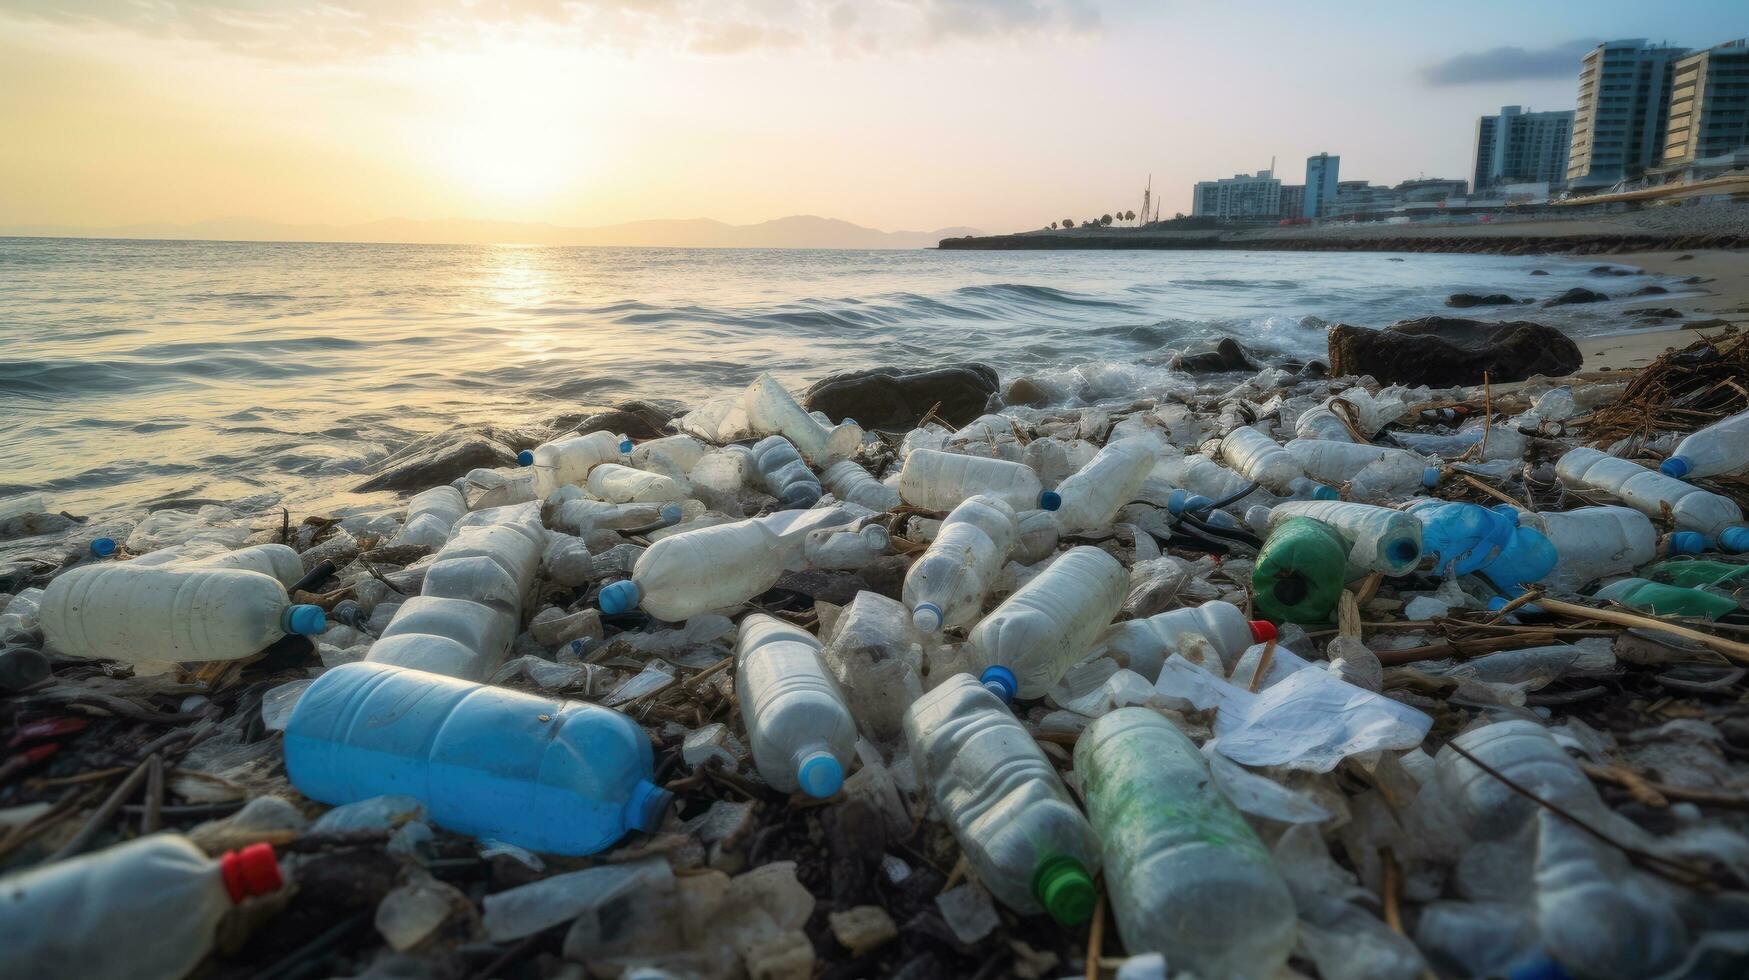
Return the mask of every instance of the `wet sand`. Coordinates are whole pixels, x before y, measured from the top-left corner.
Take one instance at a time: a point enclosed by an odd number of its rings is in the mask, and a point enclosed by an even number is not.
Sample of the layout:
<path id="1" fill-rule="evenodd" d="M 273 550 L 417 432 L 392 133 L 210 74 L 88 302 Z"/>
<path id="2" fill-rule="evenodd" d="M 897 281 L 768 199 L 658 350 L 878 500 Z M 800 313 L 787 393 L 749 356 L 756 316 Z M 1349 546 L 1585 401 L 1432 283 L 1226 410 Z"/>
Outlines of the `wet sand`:
<path id="1" fill-rule="evenodd" d="M 1585 357 L 1584 371 L 1635 369 L 1646 365 L 1669 350 L 1684 348 L 1698 338 L 1695 326 L 1721 320 L 1738 330 L 1749 329 L 1749 252 L 1726 250 L 1703 250 L 1690 253 L 1668 252 L 1626 253 L 1609 257 L 1613 264 L 1632 266 L 1665 276 L 1700 276 L 1707 281 L 1699 285 L 1705 294 L 1675 297 L 1647 297 L 1647 305 L 1667 306 L 1683 311 L 1687 327 L 1650 329 L 1577 341 Z M 1703 328 L 1709 330 L 1729 329 L 1714 323 Z"/>

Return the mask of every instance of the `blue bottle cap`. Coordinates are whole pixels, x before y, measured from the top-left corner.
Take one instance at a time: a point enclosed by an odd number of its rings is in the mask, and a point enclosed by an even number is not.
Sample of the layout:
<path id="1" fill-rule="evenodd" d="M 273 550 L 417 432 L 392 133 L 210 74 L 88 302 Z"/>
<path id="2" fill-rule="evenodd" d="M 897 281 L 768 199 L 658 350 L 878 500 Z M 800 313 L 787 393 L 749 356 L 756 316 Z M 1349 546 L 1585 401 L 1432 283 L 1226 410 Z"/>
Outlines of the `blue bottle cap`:
<path id="1" fill-rule="evenodd" d="M 1667 541 L 1667 553 L 1674 555 L 1689 555 L 1702 554 L 1707 550 L 1708 544 L 1706 537 L 1698 532 L 1688 531 L 1679 531 L 1669 534 Z"/>
<path id="2" fill-rule="evenodd" d="M 1056 511 L 1061 507 L 1062 499 L 1060 495 L 1054 491 L 1042 491 L 1039 497 L 1039 505 L 1040 509 L 1050 512 Z"/>
<path id="3" fill-rule="evenodd" d="M 1175 516 L 1182 514 L 1185 510 L 1200 511 L 1212 507 L 1213 501 L 1204 495 L 1196 494 L 1180 489 L 1175 489 L 1168 495 L 1168 512 Z"/>
<path id="4" fill-rule="evenodd" d="M 634 444 L 630 438 L 622 436 L 618 445 L 619 451 L 623 454 L 628 454 L 632 451 Z"/>
<path id="5" fill-rule="evenodd" d="M 604 614 L 615 615 L 627 612 L 636 606 L 641 597 L 641 590 L 633 580 L 627 579 L 610 583 L 602 588 L 598 597 L 598 606 Z"/>
<path id="6" fill-rule="evenodd" d="M 838 794 L 843 782 L 843 767 L 829 751 L 817 750 L 802 760 L 797 770 L 797 778 L 802 791 L 815 798 L 824 799 Z"/>
<path id="7" fill-rule="evenodd" d="M 89 548 L 90 553 L 97 557 L 107 557 L 113 554 L 117 548 L 117 543 L 110 537 L 99 537 L 90 541 Z"/>
<path id="8" fill-rule="evenodd" d="M 942 611 L 935 603 L 924 602 L 919 604 L 914 608 L 912 617 L 913 625 L 922 632 L 932 634 L 941 629 L 943 617 Z"/>
<path id="9" fill-rule="evenodd" d="M 677 503 L 665 503 L 660 509 L 659 515 L 662 520 L 671 524 L 679 521 L 683 515 L 681 506 Z"/>
<path id="10" fill-rule="evenodd" d="M 633 789 L 623 811 L 624 822 L 631 829 L 654 833 L 659 829 L 674 798 L 674 793 L 642 779 Z"/>
<path id="11" fill-rule="evenodd" d="M 533 465 L 534 461 L 534 456 L 532 452 L 528 450 L 523 450 L 517 453 L 517 461 L 520 465 L 525 467 Z"/>
<path id="12" fill-rule="evenodd" d="M 1658 469 L 1662 474 L 1675 478 L 1681 478 L 1687 475 L 1691 469 L 1689 462 L 1681 456 L 1672 456 L 1662 461 Z"/>
<path id="13" fill-rule="evenodd" d="M 1730 553 L 1740 553 L 1749 552 L 1749 525 L 1728 528 L 1720 533 L 1718 539 L 1720 550 Z"/>
<path id="14" fill-rule="evenodd" d="M 1500 596 L 1496 596 L 1489 599 L 1487 603 L 1487 610 L 1491 612 L 1497 612 L 1507 604 L 1509 600 Z"/>
<path id="15" fill-rule="evenodd" d="M 288 607 L 283 615 L 282 624 L 283 632 L 290 634 L 316 635 L 325 631 L 327 627 L 325 612 L 321 607 L 308 604 L 295 604 Z"/>
<path id="16" fill-rule="evenodd" d="M 1339 499 L 1339 492 L 1334 488 L 1320 484 L 1313 484 L 1312 499 L 1317 500 L 1335 500 Z"/>
<path id="17" fill-rule="evenodd" d="M 1017 680 L 1009 668 L 999 665 L 992 665 L 984 670 L 979 677 L 980 683 L 1006 703 L 1012 701 L 1018 689 Z"/>
<path id="18" fill-rule="evenodd" d="M 1422 485 L 1426 488 L 1432 488 L 1436 486 L 1440 477 L 1440 470 L 1438 467 L 1430 466 L 1423 469 Z"/>

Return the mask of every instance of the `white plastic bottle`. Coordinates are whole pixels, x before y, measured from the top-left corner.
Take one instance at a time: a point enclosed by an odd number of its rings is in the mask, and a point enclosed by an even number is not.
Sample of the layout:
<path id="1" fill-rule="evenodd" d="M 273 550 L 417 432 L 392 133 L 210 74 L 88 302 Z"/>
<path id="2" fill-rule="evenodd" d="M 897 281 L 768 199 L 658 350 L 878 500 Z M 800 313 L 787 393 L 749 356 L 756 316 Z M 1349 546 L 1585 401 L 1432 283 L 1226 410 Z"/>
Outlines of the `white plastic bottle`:
<path id="1" fill-rule="evenodd" d="M 275 578 L 288 588 L 304 577 L 305 570 L 301 559 L 296 551 L 283 544 L 262 544 L 198 558 L 188 559 L 183 557 L 185 550 L 179 545 L 148 553 L 129 560 L 134 564 L 144 567 L 171 564 L 197 567 L 239 569 L 257 572 Z"/>
<path id="2" fill-rule="evenodd" d="M 780 385 L 768 374 L 761 374 L 745 391 L 743 403 L 751 428 L 762 435 L 781 435 L 788 439 L 804 457 L 816 466 L 824 466 L 853 454 L 861 442 L 862 430 L 850 420 L 830 428 L 814 418 Z"/>
<path id="3" fill-rule="evenodd" d="M 1196 633 L 1208 640 L 1229 669 L 1251 644 L 1265 642 L 1276 634 L 1273 625 L 1264 621 L 1249 621 L 1238 607 L 1216 599 L 1195 607 L 1175 609 L 1145 618 L 1114 624 L 1104 632 L 1093 652 L 1097 656 L 1110 656 L 1123 666 L 1149 679 L 1157 678 L 1166 658 L 1181 651 L 1183 634 Z"/>
<path id="4" fill-rule="evenodd" d="M 977 495 L 961 503 L 944 519 L 931 545 L 907 572 L 902 591 L 903 602 L 912 612 L 912 621 L 919 631 L 930 635 L 944 628 L 970 625 L 982 611 L 982 605 L 1016 540 L 1018 529 L 1014 511 L 995 496 Z"/>
<path id="5" fill-rule="evenodd" d="M 653 503 L 676 502 L 686 497 L 686 490 L 672 479 L 663 475 L 614 463 L 601 463 L 590 469 L 586 485 L 589 493 L 596 498 L 613 503 Z"/>
<path id="6" fill-rule="evenodd" d="M 1043 491 L 1037 473 L 1024 464 L 918 448 L 908 455 L 899 476 L 899 492 L 906 503 L 930 510 L 948 512 L 969 497 L 982 494 L 1000 498 L 1016 511 L 1036 508 L 1054 512 L 1062 502 L 1055 492 Z"/>
<path id="7" fill-rule="evenodd" d="M 1180 489 L 1215 500 L 1221 500 L 1244 490 L 1250 485 L 1250 481 L 1198 452 L 1179 456 L 1168 456 L 1161 459 L 1156 465 L 1149 482 L 1157 480 L 1164 485 L 1165 490 Z"/>
<path id="8" fill-rule="evenodd" d="M 1300 439 L 1326 441 L 1352 444 L 1356 441 L 1348 428 L 1329 406 L 1329 400 L 1301 414 L 1295 422 L 1295 433 Z"/>
<path id="9" fill-rule="evenodd" d="M 1024 915 L 1047 912 L 1062 925 L 1076 925 L 1088 919 L 1096 898 L 1092 877 L 1099 869 L 1099 849 L 1093 831 L 1036 742 L 1002 702 L 968 674 L 950 676 L 907 709 L 904 726 L 916 774 L 938 813 L 960 841 L 963 854 L 979 879 L 1000 901 Z"/>
<path id="10" fill-rule="evenodd" d="M 1732 500 L 1625 460 L 1585 447 L 1569 450 L 1557 463 L 1556 474 L 1565 483 L 1583 489 L 1603 490 L 1650 517 L 1661 517 L 1666 507 L 1677 527 L 1698 532 L 1717 539 L 1723 551 L 1749 551 L 1749 528 L 1744 527 L 1742 512 Z"/>
<path id="11" fill-rule="evenodd" d="M 746 628 L 770 617 L 755 613 L 744 620 L 736 655 L 736 691 L 754 762 L 763 780 L 781 792 L 801 791 L 819 799 L 837 794 L 855 752 L 856 726 L 834 676 L 821 661 L 819 642 L 809 635 L 805 641 L 786 631 L 774 635 Z"/>
<path id="12" fill-rule="evenodd" d="M 1417 454 L 1390 447 L 1308 439 L 1295 439 L 1284 447 L 1310 478 L 1326 484 L 1337 484 L 1360 480 L 1365 473 L 1369 489 L 1379 493 L 1398 492 L 1433 486 L 1438 481 L 1439 471 Z"/>
<path id="13" fill-rule="evenodd" d="M 1749 409 L 1691 433 L 1676 446 L 1674 453 L 1660 465 L 1660 472 L 1675 478 L 1702 478 L 1719 475 L 1742 473 L 1749 469 Z"/>
<path id="14" fill-rule="evenodd" d="M 827 570 L 859 569 L 888 553 L 890 546 L 890 537 L 885 527 L 876 523 L 868 523 L 854 530 L 843 527 L 820 528 L 809 531 L 803 539 L 803 560 L 806 567 Z"/>
<path id="15" fill-rule="evenodd" d="M 655 543 L 640 556 L 629 579 L 611 583 L 601 590 L 599 601 L 602 611 L 612 616 L 638 606 L 663 621 L 679 622 L 704 612 L 736 606 L 772 587 L 783 573 L 789 551 L 775 532 L 756 519 L 680 532 Z"/>
<path id="16" fill-rule="evenodd" d="M 1033 509 L 1018 512 L 1016 516 L 1017 538 L 1009 557 L 1025 565 L 1033 565 L 1055 553 L 1058 547 L 1060 530 L 1052 513 L 1048 511 Z"/>
<path id="17" fill-rule="evenodd" d="M 365 658 L 371 662 L 386 663 L 474 681 L 486 679 L 501 665 L 519 626 L 517 615 L 500 607 L 462 598 L 449 598 L 421 595 L 406 599 Z M 434 638 L 451 642 L 433 642 Z"/>
<path id="18" fill-rule="evenodd" d="M 967 650 L 981 670 L 979 680 L 1005 700 L 1043 697 L 1073 665 L 1080 661 L 1121 606 L 1129 588 L 1128 573 L 1118 561 L 1096 547 L 1082 546 L 1067 550 L 975 626 L 968 637 Z"/>
<path id="19" fill-rule="evenodd" d="M 1148 708 L 1132 707 L 1114 710 L 1093 722 L 1077 740 L 1073 761 L 1090 821 L 1101 844 L 1108 896 L 1127 953 L 1163 952 L 1176 969 L 1204 977 L 1273 977 L 1283 967 L 1295 941 L 1297 923 L 1293 898 L 1256 833 L 1221 792 L 1196 746 L 1165 717 Z"/>
<path id="20" fill-rule="evenodd" d="M 676 503 L 617 503 L 588 499 L 570 499 L 559 506 L 556 522 L 558 526 L 583 536 L 596 529 L 621 530 L 676 523 L 682 518 L 682 507 Z"/>
<path id="21" fill-rule="evenodd" d="M 533 466 L 535 474 L 534 488 L 537 496 L 544 499 L 560 486 L 582 484 L 594 467 L 603 463 L 619 463 L 632 448 L 631 441 L 603 430 L 542 444 L 532 451 L 525 451 L 517 457 L 524 466 Z"/>
<path id="22" fill-rule="evenodd" d="M 1493 770 L 1548 801 L 1582 814 L 1593 813 L 1602 805 L 1590 780 L 1542 725 L 1526 719 L 1513 719 L 1473 728 L 1451 740 Z M 1540 807 L 1448 746 L 1435 755 L 1435 776 L 1443 804 L 1466 835 L 1481 842 L 1509 839 L 1526 827 Z"/>
<path id="23" fill-rule="evenodd" d="M 544 545 L 544 532 L 537 531 L 534 538 L 516 526 L 501 524 L 459 528 L 436 557 L 434 565 L 458 558 L 481 556 L 488 558 L 508 572 L 516 583 L 518 595 L 526 595 L 538 569 L 539 556 Z"/>
<path id="24" fill-rule="evenodd" d="M 748 448 L 740 445 L 731 445 L 705 454 L 689 471 L 689 480 L 695 484 L 722 493 L 733 493 L 749 485 L 755 473 Z"/>
<path id="25" fill-rule="evenodd" d="M 252 656 L 289 633 L 317 635 L 327 628 L 322 608 L 311 605 L 293 605 L 279 580 L 253 571 L 175 565 L 141 566 L 126 562 L 88 565 L 63 574 L 50 582 L 42 600 L 41 624 L 48 647 L 64 655 L 138 663 L 234 660 Z"/>
<path id="26" fill-rule="evenodd" d="M 900 495 L 896 490 L 877 480 L 865 469 L 853 460 L 845 459 L 834 463 L 822 473 L 821 480 L 837 498 L 880 512 L 892 510 L 901 503 Z"/>
<path id="27" fill-rule="evenodd" d="M 1277 505 L 1270 512 L 1268 527 L 1272 530 L 1291 517 L 1305 517 L 1331 525 L 1350 545 L 1349 562 L 1352 567 L 1381 572 L 1393 576 L 1406 574 L 1415 568 L 1421 557 L 1421 523 L 1405 512 L 1360 503 L 1337 501 L 1288 501 Z"/>
<path id="28" fill-rule="evenodd" d="M 1519 513 L 1521 524 L 1540 530 L 1555 548 L 1560 560 L 1544 582 L 1557 590 L 1572 591 L 1601 578 L 1632 572 L 1657 558 L 1657 533 L 1649 518 L 1634 509 L 1618 506 L 1594 506 L 1563 512 Z"/>
<path id="29" fill-rule="evenodd" d="M 417 545 L 436 550 L 446 541 L 453 527 L 468 511 L 465 499 L 458 490 L 448 485 L 425 490 L 410 499 L 404 526 L 390 541 L 391 546 Z"/>
<path id="30" fill-rule="evenodd" d="M 1307 475 L 1294 457 L 1286 452 L 1275 440 L 1254 428 L 1243 426 L 1232 431 L 1221 441 L 1220 452 L 1224 461 L 1236 471 L 1270 492 L 1286 498 L 1300 492 Z"/>
<path id="31" fill-rule="evenodd" d="M 656 457 L 664 457 L 683 474 L 688 473 L 699 460 L 709 451 L 709 447 L 693 437 L 685 435 L 674 435 L 639 443 L 630 451 L 630 462 L 634 467 L 661 471 L 656 464 Z"/>
<path id="32" fill-rule="evenodd" d="M 212 859 L 179 833 L 156 833 L 98 851 L 39 866 L 0 879 L 0 975 L 35 980 L 179 980 L 191 974 L 212 949 L 216 929 L 231 908 L 249 898 L 278 891 L 283 881 L 270 844 L 256 844 Z"/>
<path id="33" fill-rule="evenodd" d="M 1118 511 L 1130 501 L 1153 469 L 1157 458 L 1152 441 L 1140 437 L 1118 440 L 1107 444 L 1081 469 L 1061 482 L 1056 490 L 1062 502 L 1056 514 L 1064 529 L 1085 531 L 1109 527 Z"/>

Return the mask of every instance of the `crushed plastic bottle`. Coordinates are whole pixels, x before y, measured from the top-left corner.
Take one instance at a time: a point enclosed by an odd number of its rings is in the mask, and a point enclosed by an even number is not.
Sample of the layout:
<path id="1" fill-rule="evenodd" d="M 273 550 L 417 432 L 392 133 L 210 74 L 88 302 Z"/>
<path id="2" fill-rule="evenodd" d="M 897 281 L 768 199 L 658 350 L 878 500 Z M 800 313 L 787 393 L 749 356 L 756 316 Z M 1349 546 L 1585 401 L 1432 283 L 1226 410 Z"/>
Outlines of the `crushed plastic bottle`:
<path id="1" fill-rule="evenodd" d="M 856 725 L 835 679 L 820 658 L 820 644 L 813 636 L 760 613 L 744 619 L 736 650 L 736 692 L 755 765 L 767 783 L 781 792 L 801 791 L 818 799 L 837 795 L 855 753 Z"/>
<path id="2" fill-rule="evenodd" d="M 65 655 L 139 663 L 237 660 L 255 654 L 287 634 L 316 635 L 326 630 L 325 614 L 319 606 L 292 604 L 279 580 L 254 571 L 169 565 L 145 566 L 125 562 L 88 565 L 58 576 L 46 588 L 39 617 L 48 647 Z"/>
<path id="3" fill-rule="evenodd" d="M 780 385 L 768 374 L 761 374 L 746 390 L 742 403 L 750 425 L 759 435 L 784 437 L 807 459 L 822 467 L 851 455 L 861 443 L 863 432 L 852 420 L 846 419 L 842 424 L 829 428 L 811 415 Z"/>
<path id="4" fill-rule="evenodd" d="M 808 532 L 803 541 L 803 558 L 807 567 L 818 569 L 858 569 L 887 554 L 890 547 L 890 535 L 882 524 L 869 522 L 854 530 L 843 527 L 819 528 Z"/>
<path id="5" fill-rule="evenodd" d="M 1301 440 L 1314 440 L 1352 444 L 1356 442 L 1351 432 L 1330 406 L 1331 402 L 1327 401 L 1302 413 L 1295 422 L 1295 434 Z"/>
<path id="6" fill-rule="evenodd" d="M 1690 433 L 1676 447 L 1674 453 L 1660 464 L 1660 472 L 1673 478 L 1696 479 L 1749 471 L 1749 409 Z"/>
<path id="7" fill-rule="evenodd" d="M 961 843 L 963 854 L 979 880 L 1001 901 L 1022 914 L 1049 913 L 1058 923 L 1076 926 L 1090 917 L 1096 894 L 1091 876 L 1099 870 L 1099 847 L 1092 830 L 1036 742 L 1000 700 L 968 674 L 956 674 L 920 698 L 905 715 L 905 729 L 914 768 L 939 813 Z"/>
<path id="8" fill-rule="evenodd" d="M 613 615 L 638 607 L 667 622 L 680 622 L 697 614 L 736 606 L 772 587 L 783 573 L 788 552 L 778 535 L 759 520 L 747 520 L 679 533 L 655 542 L 637 560 L 630 578 L 603 586 L 598 601 L 604 614 Z"/>
<path id="9" fill-rule="evenodd" d="M 1558 555 L 1557 567 L 1545 578 L 1550 586 L 1566 591 L 1573 591 L 1586 584 L 1608 576 L 1630 572 L 1654 560 L 1657 553 L 1657 533 L 1650 520 L 1636 510 L 1619 506 L 1596 506 L 1561 512 L 1547 512 L 1520 515 L 1521 522 L 1537 527 L 1551 543 Z"/>
<path id="10" fill-rule="evenodd" d="M 581 702 L 561 701 L 378 663 L 350 663 L 328 670 L 311 685 L 295 706 L 284 735 L 285 767 L 293 786 L 310 799 L 337 806 L 388 794 L 409 794 L 425 805 L 437 825 L 484 839 L 500 840 L 536 851 L 573 855 L 593 854 L 614 844 L 630 829 L 653 831 L 659 827 L 673 795 L 653 783 L 653 751 L 648 737 L 637 723 L 616 711 Z"/>
<path id="11" fill-rule="evenodd" d="M 1308 624 L 1325 623 L 1331 620 L 1344 587 L 1349 545 L 1337 531 L 1326 524 L 1308 518 L 1294 517 L 1282 521 L 1272 529 L 1258 554 L 1252 573 L 1255 609 L 1271 622 Z"/>
<path id="12" fill-rule="evenodd" d="M 1659 518 L 1667 512 L 1679 528 L 1698 532 L 1716 540 L 1721 551 L 1749 552 L 1749 527 L 1744 526 L 1742 512 L 1732 500 L 1645 468 L 1631 461 L 1610 456 L 1594 449 L 1581 447 L 1569 451 L 1557 462 L 1556 471 L 1562 482 L 1575 487 L 1609 492 L 1648 517 Z"/>
<path id="13" fill-rule="evenodd" d="M 1276 506 L 1270 513 L 1269 524 L 1271 532 L 1288 519 L 1303 517 L 1319 521 L 1336 531 L 1350 545 L 1349 560 L 1351 566 L 1395 576 L 1405 574 L 1414 569 L 1421 557 L 1421 525 L 1415 518 L 1402 512 L 1359 503 L 1335 501 L 1288 501 Z"/>
<path id="14" fill-rule="evenodd" d="M 1078 471 L 1061 482 L 1055 490 L 1062 501 L 1056 515 L 1063 528 L 1073 532 L 1108 528 L 1120 508 L 1130 502 L 1152 470 L 1157 459 L 1151 439 L 1131 438 L 1110 442 Z"/>
<path id="15" fill-rule="evenodd" d="M 1687 945 L 1686 929 L 1669 899 L 1642 875 L 1632 872 L 1623 853 L 1601 842 L 1553 812 L 1542 810 L 1533 815 L 1537 825 L 1536 916 L 1545 947 L 1570 975 L 1601 980 L 1628 980 L 1666 975 L 1679 962 Z"/>
<path id="16" fill-rule="evenodd" d="M 1602 806 L 1589 779 L 1542 725 L 1527 719 L 1513 719 L 1470 729 L 1450 742 L 1476 757 L 1485 765 L 1546 800 L 1586 814 Z M 1480 841 L 1506 840 L 1527 828 L 1540 805 L 1518 793 L 1448 746 L 1435 756 L 1435 774 L 1442 799 L 1460 828 L 1471 838 Z"/>
<path id="17" fill-rule="evenodd" d="M 687 495 L 686 489 L 669 477 L 658 473 L 638 469 L 611 462 L 603 462 L 591 468 L 586 479 L 587 492 L 598 499 L 614 503 L 664 503 L 682 501 Z"/>
<path id="18" fill-rule="evenodd" d="M 865 469 L 853 460 L 844 459 L 834 463 L 823 471 L 822 482 L 838 499 L 857 504 L 878 512 L 887 512 L 900 505 L 901 499 L 897 490 L 877 480 Z"/>
<path id="19" fill-rule="evenodd" d="M 1081 546 L 1067 550 L 975 626 L 968 637 L 967 648 L 981 673 L 978 679 L 1004 700 L 1039 698 L 1050 691 L 1068 669 L 1081 659 L 1121 606 L 1129 590 L 1128 573 L 1116 559 L 1095 547 Z"/>
<path id="20" fill-rule="evenodd" d="M 288 588 L 302 579 L 305 574 L 303 562 L 296 550 L 282 544 L 262 544 L 193 559 L 185 559 L 186 548 L 178 546 L 159 550 L 132 559 L 131 563 L 141 567 L 157 565 L 178 564 L 197 567 L 238 569 L 256 572 L 275 578 Z"/>
<path id="21" fill-rule="evenodd" d="M 594 530 L 633 530 L 678 523 L 683 518 L 683 506 L 678 503 L 616 503 L 587 499 L 570 499 L 559 505 L 556 524 L 579 535 L 585 535 Z"/>
<path id="22" fill-rule="evenodd" d="M 1109 656 L 1128 669 L 1150 679 L 1157 677 L 1166 658 L 1180 651 L 1186 634 L 1197 635 L 1209 642 L 1229 670 L 1245 650 L 1255 643 L 1266 642 L 1277 634 L 1269 622 L 1249 620 L 1239 608 L 1227 602 L 1216 600 L 1193 607 L 1170 610 L 1150 617 L 1122 622 L 1109 627 L 1100 638 L 1096 651 L 1098 655 Z"/>
<path id="23" fill-rule="evenodd" d="M 907 572 L 902 594 L 905 605 L 911 609 L 915 628 L 928 635 L 945 628 L 967 626 L 976 620 L 1006 558 L 1014 546 L 1017 533 L 1016 518 L 1011 508 L 997 497 L 979 495 L 967 499 L 953 509 L 943 521 L 931 545 Z"/>
<path id="24" fill-rule="evenodd" d="M 1390 447 L 1343 442 L 1295 439 L 1283 448 L 1302 468 L 1308 477 L 1326 484 L 1352 483 L 1351 491 L 1356 498 L 1377 499 L 1434 486 L 1439 479 L 1439 470 L 1414 453 Z"/>
<path id="25" fill-rule="evenodd" d="M 1699 589 L 1657 583 L 1644 578 L 1625 578 L 1613 582 L 1597 590 L 1592 597 L 1619 603 L 1631 609 L 1661 617 L 1694 617 L 1714 621 L 1725 615 L 1736 612 L 1740 607 L 1734 599 Z"/>
<path id="26" fill-rule="evenodd" d="M 1074 763 L 1091 823 L 1101 844 L 1110 902 L 1128 953 L 1162 952 L 1177 969 L 1212 977 L 1268 977 L 1283 967 L 1294 944 L 1296 925 L 1294 901 L 1264 846 L 1237 809 L 1221 794 L 1198 748 L 1162 715 L 1148 708 L 1116 709 L 1093 722 L 1076 742 Z"/>
<path id="27" fill-rule="evenodd" d="M 602 430 L 547 443 L 519 454 L 518 462 L 534 469 L 534 490 L 537 497 L 544 499 L 562 486 L 583 484 L 592 469 L 601 463 L 619 463 L 633 447 L 628 439 Z"/>
<path id="28" fill-rule="evenodd" d="M 1035 509 L 1054 511 L 1061 506 L 1061 498 L 1057 493 L 1043 490 L 1037 472 L 1024 464 L 919 448 L 908 455 L 899 476 L 899 491 L 905 502 L 929 510 L 948 512 L 969 497 L 982 494 L 999 498 L 1016 511 Z"/>
<path id="29" fill-rule="evenodd" d="M 257 844 L 212 859 L 181 834 L 155 833 L 98 851 L 42 865 L 0 879 L 0 975 L 39 980 L 74 976 L 86 980 L 178 980 L 191 974 L 213 948 L 217 927 L 232 907 L 252 897 L 277 892 L 284 884 L 271 845 Z"/>
<path id="30" fill-rule="evenodd" d="M 752 446 L 751 457 L 753 468 L 770 494 L 778 498 L 784 509 L 807 509 L 817 503 L 823 494 L 821 483 L 803 459 L 795 446 L 782 436 L 773 435 Z"/>
<path id="31" fill-rule="evenodd" d="M 665 458 L 667 463 L 683 475 L 688 473 L 709 450 L 705 444 L 688 435 L 673 435 L 639 443 L 630 451 L 630 462 L 634 467 L 667 473 L 658 457 Z"/>
<path id="32" fill-rule="evenodd" d="M 1296 459 L 1269 436 L 1251 427 L 1246 426 L 1234 429 L 1220 443 L 1221 456 L 1235 471 L 1269 491 L 1283 497 L 1291 497 L 1302 494 L 1318 499 L 1335 499 L 1337 493 L 1329 487 L 1311 486 L 1307 474 Z"/>

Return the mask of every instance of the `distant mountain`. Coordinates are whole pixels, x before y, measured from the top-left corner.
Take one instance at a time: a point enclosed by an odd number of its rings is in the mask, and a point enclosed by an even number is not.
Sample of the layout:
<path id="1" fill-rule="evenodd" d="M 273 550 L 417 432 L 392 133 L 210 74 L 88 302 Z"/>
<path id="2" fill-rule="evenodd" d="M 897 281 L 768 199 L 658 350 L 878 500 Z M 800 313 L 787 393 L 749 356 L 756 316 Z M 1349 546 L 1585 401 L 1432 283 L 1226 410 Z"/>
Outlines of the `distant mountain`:
<path id="1" fill-rule="evenodd" d="M 216 219 L 186 224 L 152 223 L 103 228 L 38 226 L 0 227 L 0 236 L 130 239 L 468 244 L 518 244 L 680 247 L 876 249 L 932 248 L 942 238 L 981 234 L 974 228 L 954 227 L 923 231 L 882 231 L 835 219 L 812 216 L 792 216 L 754 224 L 733 225 L 712 219 L 649 220 L 586 228 L 567 227 L 545 223 L 472 220 L 427 221 L 393 218 L 350 225 L 286 224 L 243 218 Z"/>

